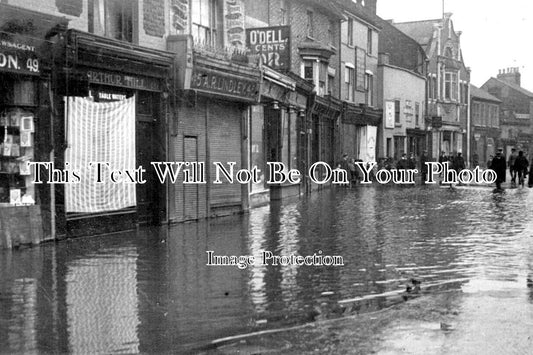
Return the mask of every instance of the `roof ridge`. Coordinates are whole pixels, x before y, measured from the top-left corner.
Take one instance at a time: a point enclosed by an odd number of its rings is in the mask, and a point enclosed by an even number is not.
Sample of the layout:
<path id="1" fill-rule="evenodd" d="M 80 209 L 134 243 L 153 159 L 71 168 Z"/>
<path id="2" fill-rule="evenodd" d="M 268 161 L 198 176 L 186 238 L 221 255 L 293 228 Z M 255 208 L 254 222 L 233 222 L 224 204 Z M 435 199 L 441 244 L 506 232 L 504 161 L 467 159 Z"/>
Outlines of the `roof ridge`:
<path id="1" fill-rule="evenodd" d="M 431 22 L 440 21 L 443 19 L 428 19 L 426 20 L 418 20 L 402 22 L 395 22 L 393 23 L 394 25 L 399 24 L 407 24 L 414 23 L 427 22 Z"/>

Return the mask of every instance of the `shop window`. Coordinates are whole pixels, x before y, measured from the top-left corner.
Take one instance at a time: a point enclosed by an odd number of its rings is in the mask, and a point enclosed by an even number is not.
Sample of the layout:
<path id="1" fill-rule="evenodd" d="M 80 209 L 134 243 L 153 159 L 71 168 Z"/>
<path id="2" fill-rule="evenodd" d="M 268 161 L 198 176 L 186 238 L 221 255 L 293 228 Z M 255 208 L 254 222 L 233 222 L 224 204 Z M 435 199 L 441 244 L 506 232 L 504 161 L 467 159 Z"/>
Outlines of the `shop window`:
<path id="1" fill-rule="evenodd" d="M 192 18 L 192 34 L 195 41 L 199 43 L 211 46 L 217 46 L 217 5 L 216 0 L 196 0 L 191 2 Z"/>
<path id="2" fill-rule="evenodd" d="M 21 80 L 4 78 L 0 86 L 3 95 L 0 99 L 0 205 L 24 205 L 35 204 L 35 186 L 32 181 L 31 172 L 28 163 L 35 161 L 34 150 L 35 142 L 34 135 L 36 124 L 36 118 L 34 112 L 36 104 L 36 96 L 35 83 L 30 80 Z"/>
<path id="3" fill-rule="evenodd" d="M 89 0 L 89 8 L 88 12 L 89 26 L 89 32 L 99 35 L 133 43 L 134 25 L 134 15 L 137 5 L 137 1 L 133 0 Z"/>

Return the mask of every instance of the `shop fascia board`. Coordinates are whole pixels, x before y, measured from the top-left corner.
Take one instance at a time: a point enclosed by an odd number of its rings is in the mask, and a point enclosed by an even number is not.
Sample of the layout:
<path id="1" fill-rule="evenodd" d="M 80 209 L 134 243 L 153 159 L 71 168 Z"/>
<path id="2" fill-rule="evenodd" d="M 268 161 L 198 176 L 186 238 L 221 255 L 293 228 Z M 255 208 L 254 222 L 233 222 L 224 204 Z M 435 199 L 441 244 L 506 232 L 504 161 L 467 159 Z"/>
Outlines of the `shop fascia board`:
<path id="1" fill-rule="evenodd" d="M 82 62 L 84 58 L 77 58 L 77 48 L 85 48 L 89 50 L 93 50 L 97 53 L 102 53 L 117 58 L 133 62 L 148 63 L 152 66 L 166 68 L 170 67 L 174 60 L 174 54 L 170 52 L 153 49 L 139 46 L 129 43 L 108 38 L 72 29 L 69 29 L 67 37 L 69 46 L 76 50 L 74 60 Z"/>
<path id="2" fill-rule="evenodd" d="M 291 90 L 293 91 L 296 90 L 296 81 L 268 67 L 264 66 L 265 67 L 262 67 L 263 78 L 272 82 L 278 85 Z"/>
<path id="3" fill-rule="evenodd" d="M 231 63 L 213 58 L 201 56 L 195 53 L 193 61 L 193 67 L 196 66 L 216 71 L 224 72 L 232 75 L 241 76 L 245 78 L 250 78 L 254 80 L 259 80 L 261 75 L 261 74 L 258 68 L 253 68 L 241 65 L 235 63 Z"/>

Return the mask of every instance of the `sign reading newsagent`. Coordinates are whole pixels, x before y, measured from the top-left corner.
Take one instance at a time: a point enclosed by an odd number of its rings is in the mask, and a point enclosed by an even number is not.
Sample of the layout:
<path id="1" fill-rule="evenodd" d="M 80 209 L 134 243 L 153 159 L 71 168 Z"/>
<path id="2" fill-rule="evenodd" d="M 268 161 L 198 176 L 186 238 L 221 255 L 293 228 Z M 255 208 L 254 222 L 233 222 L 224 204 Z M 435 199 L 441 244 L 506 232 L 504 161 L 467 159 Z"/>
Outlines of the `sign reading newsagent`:
<path id="1" fill-rule="evenodd" d="M 290 26 L 277 26 L 273 27 L 257 28 L 246 29 L 246 42 L 251 54 L 259 54 L 262 58 L 262 63 L 273 69 L 290 70 Z"/>
<path id="2" fill-rule="evenodd" d="M 0 71 L 8 71 L 18 73 L 38 75 L 40 74 L 40 62 L 36 52 L 36 46 L 32 43 L 25 43 L 17 41 L 13 41 L 4 39 L 0 39 Z"/>

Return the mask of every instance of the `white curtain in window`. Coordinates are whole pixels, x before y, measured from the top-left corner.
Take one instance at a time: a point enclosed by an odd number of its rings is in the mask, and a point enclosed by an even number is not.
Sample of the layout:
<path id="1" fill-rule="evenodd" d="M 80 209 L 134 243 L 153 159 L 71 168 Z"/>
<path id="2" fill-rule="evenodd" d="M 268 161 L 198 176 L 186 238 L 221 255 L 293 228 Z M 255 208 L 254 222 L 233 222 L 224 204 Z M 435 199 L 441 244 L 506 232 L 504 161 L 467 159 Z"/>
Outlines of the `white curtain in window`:
<path id="1" fill-rule="evenodd" d="M 111 170 L 134 170 L 136 158 L 135 141 L 135 97 L 121 101 L 98 103 L 85 98 L 75 97 L 68 97 L 67 102 L 67 139 L 68 145 L 65 155 L 65 163 L 69 164 L 69 170 L 78 172 L 81 179 L 80 183 L 69 183 L 65 185 L 65 206 L 67 212 L 80 212 L 91 213 L 116 210 L 136 205 L 136 185 L 127 181 L 115 183 L 108 180 L 109 170 L 103 169 L 106 173 L 104 183 L 97 183 L 97 172 L 94 162 L 108 162 Z"/>

